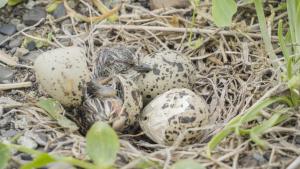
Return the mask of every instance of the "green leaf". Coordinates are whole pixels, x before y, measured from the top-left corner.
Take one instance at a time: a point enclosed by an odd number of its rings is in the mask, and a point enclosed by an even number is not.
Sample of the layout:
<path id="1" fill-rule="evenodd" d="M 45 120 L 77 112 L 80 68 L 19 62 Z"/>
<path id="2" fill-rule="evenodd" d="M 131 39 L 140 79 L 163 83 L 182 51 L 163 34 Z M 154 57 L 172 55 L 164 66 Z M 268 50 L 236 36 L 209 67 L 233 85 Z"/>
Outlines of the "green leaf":
<path id="1" fill-rule="evenodd" d="M 235 1 L 233 0 L 212 0 L 212 16 L 215 23 L 218 27 L 223 27 L 232 25 L 231 24 L 232 19 L 233 15 L 237 12 L 237 5 Z"/>
<path id="2" fill-rule="evenodd" d="M 182 160 L 175 163 L 171 168 L 172 169 L 205 169 L 205 167 L 204 167 L 200 164 L 196 162 L 193 160 L 188 159 L 186 160 Z"/>
<path id="3" fill-rule="evenodd" d="M 60 0 L 51 0 L 53 1 L 46 6 L 46 11 L 50 13 L 51 13 L 57 8 L 59 4 L 64 3 Z"/>
<path id="4" fill-rule="evenodd" d="M 14 6 L 22 2 L 24 0 L 7 0 L 8 5 L 13 6 Z"/>
<path id="5" fill-rule="evenodd" d="M 54 119 L 57 120 L 58 124 L 63 127 L 66 128 L 70 129 L 72 131 L 78 130 L 78 128 L 76 124 L 75 123 L 64 116 L 61 114 L 65 111 L 61 104 L 57 101 L 53 99 L 47 98 L 41 98 L 37 104 L 37 106 L 43 109 L 48 112 L 48 115 Z"/>
<path id="6" fill-rule="evenodd" d="M 4 7 L 7 3 L 7 0 L 0 0 L 0 8 Z"/>
<path id="7" fill-rule="evenodd" d="M 284 115 L 281 114 L 283 113 L 277 113 L 273 115 L 272 116 L 270 119 L 263 121 L 263 123 L 254 127 L 250 130 L 250 136 L 251 140 L 255 142 L 258 145 L 264 148 L 267 144 L 268 143 L 261 139 L 260 140 L 261 135 L 267 130 L 274 126 L 283 121 L 288 117 Z"/>
<path id="8" fill-rule="evenodd" d="M 0 161 L 0 169 L 5 169 L 7 165 L 10 158 L 10 149 L 7 145 L 0 142 L 0 158 L 1 156 Z"/>
<path id="9" fill-rule="evenodd" d="M 118 150 L 119 150 L 119 140 L 117 135 L 115 131 L 107 124 L 103 122 L 96 122 L 89 130 L 86 137 L 87 141 L 87 153 L 96 165 L 105 168 L 112 167 L 116 159 Z"/>
<path id="10" fill-rule="evenodd" d="M 39 168 L 45 166 L 50 163 L 55 162 L 56 160 L 48 154 L 47 153 L 43 153 L 38 156 L 32 161 L 23 165 L 21 168 L 22 169 L 32 169 Z"/>

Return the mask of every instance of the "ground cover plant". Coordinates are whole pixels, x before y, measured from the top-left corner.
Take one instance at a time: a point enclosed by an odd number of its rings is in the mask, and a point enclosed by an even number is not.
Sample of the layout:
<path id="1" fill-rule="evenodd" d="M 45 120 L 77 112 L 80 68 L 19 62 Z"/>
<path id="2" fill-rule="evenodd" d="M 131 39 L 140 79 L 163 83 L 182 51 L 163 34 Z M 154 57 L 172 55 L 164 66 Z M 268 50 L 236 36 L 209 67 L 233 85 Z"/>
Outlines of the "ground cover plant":
<path id="1" fill-rule="evenodd" d="M 297 0 L 275 1 L 251 0 L 198 0 L 188 1 L 183 6 L 158 7 L 160 2 L 139 0 L 123 1 L 70 1 L 64 0 L 42 1 L 12 1 L 1 0 L 0 5 L 0 82 L 0 157 L 0 168 L 38 168 L 46 166 L 59 169 L 64 165 L 83 168 L 169 168 L 174 169 L 189 168 L 296 168 L 300 167 L 299 156 L 300 137 L 299 126 L 299 79 L 299 30 L 300 4 Z M 116 43 L 121 43 L 134 48 L 134 54 L 139 60 L 149 54 L 159 51 L 174 50 L 188 57 L 196 68 L 196 79 L 192 85 L 192 91 L 203 98 L 207 104 L 206 108 L 210 114 L 208 118 L 209 123 L 189 129 L 186 133 L 198 131 L 206 132 L 198 141 L 187 145 L 182 145 L 185 134 L 180 133 L 172 145 L 157 144 L 146 135 L 147 133 L 137 126 L 124 132 L 116 131 L 105 122 L 95 122 L 84 137 L 80 129 L 77 117 L 78 109 L 69 108 L 54 99 L 40 87 L 33 66 L 36 57 L 43 52 L 61 47 L 80 46 L 86 50 L 87 67 L 92 71 L 96 58 L 96 53 L 103 46 L 111 45 Z M 34 22 L 23 16 L 31 10 L 39 11 L 44 14 Z M 12 34 L 2 28 L 9 24 L 16 26 Z M 145 68 L 141 71 L 150 71 Z"/>

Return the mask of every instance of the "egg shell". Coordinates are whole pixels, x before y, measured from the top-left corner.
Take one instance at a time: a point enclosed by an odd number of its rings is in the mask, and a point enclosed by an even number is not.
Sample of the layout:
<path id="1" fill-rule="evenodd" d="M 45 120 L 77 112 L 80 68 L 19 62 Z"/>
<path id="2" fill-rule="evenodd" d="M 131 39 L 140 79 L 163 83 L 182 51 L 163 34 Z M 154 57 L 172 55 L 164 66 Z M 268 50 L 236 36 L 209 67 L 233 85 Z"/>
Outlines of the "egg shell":
<path id="1" fill-rule="evenodd" d="M 68 47 L 64 48 L 60 48 L 52 50 L 45 52 L 38 56 L 34 63 L 34 67 L 36 74 L 37 80 L 41 86 L 43 90 L 49 94 L 52 97 L 57 100 L 62 104 L 69 107 L 73 106 L 77 106 L 81 104 L 83 95 L 83 88 L 90 79 L 90 73 L 88 69 L 86 61 L 86 57 L 84 49 L 77 47 Z"/>
<path id="2" fill-rule="evenodd" d="M 104 121 L 109 123 L 115 130 L 119 131 L 123 131 L 128 128 L 138 123 L 137 121 L 143 106 L 142 97 L 135 83 L 131 80 L 120 75 L 115 75 L 112 80 L 112 82 L 118 91 L 116 96 L 102 98 L 100 97 L 94 97 L 86 96 L 86 99 L 83 104 L 81 108 L 82 112 L 78 118 L 80 122 L 81 130 L 82 133 L 86 133 L 92 124 L 98 121 Z M 116 106 L 111 112 L 109 107 L 113 107 Z M 122 105 L 118 104 L 121 103 Z"/>
<path id="3" fill-rule="evenodd" d="M 141 75 L 137 78 L 136 82 L 143 96 L 143 101 L 146 103 L 152 100 L 156 96 L 160 94 L 173 88 L 191 88 L 191 86 L 194 82 L 194 71 L 195 69 L 192 64 L 189 58 L 177 52 L 173 51 L 164 51 L 162 52 L 157 52 L 146 56 L 141 59 L 139 64 L 144 65 L 148 65 L 152 70 L 146 73 L 141 73 Z"/>
<path id="4" fill-rule="evenodd" d="M 189 89 L 181 88 L 176 88 L 168 91 L 158 96 L 149 103 L 143 110 L 140 121 L 140 125 L 146 135 L 150 138 L 155 142 L 160 144 L 169 145 L 173 144 L 180 135 L 181 134 L 185 133 L 184 138 L 182 142 L 183 145 L 193 143 L 203 136 L 204 132 L 205 131 L 201 130 L 187 131 L 187 129 L 196 128 L 206 125 L 208 121 L 208 115 L 209 115 L 206 103 L 205 103 L 204 99 L 197 95 Z"/>
<path id="5" fill-rule="evenodd" d="M 143 106 L 142 97 L 138 88 L 135 83 L 131 80 L 124 77 L 120 75 L 116 75 L 116 77 L 120 82 L 123 94 L 120 94 L 124 97 L 122 99 L 124 103 L 122 108 L 123 110 L 115 119 L 112 126 L 116 129 L 119 130 L 123 130 L 136 123 L 141 111 Z"/>

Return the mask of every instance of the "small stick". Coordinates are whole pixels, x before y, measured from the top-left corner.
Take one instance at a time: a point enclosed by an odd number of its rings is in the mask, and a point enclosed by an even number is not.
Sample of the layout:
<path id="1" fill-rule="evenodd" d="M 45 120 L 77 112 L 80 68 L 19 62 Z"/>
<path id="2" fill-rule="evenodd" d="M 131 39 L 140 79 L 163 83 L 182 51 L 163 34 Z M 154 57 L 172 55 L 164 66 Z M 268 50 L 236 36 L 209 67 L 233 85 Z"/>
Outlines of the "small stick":
<path id="1" fill-rule="evenodd" d="M 0 62 L 2 62 L 6 64 L 7 65 L 12 66 L 16 66 L 17 64 L 17 62 L 9 55 L 4 52 L 5 51 L 0 50 Z"/>
<path id="2" fill-rule="evenodd" d="M 3 90 L 7 90 L 21 88 L 25 88 L 30 87 L 32 86 L 32 82 L 20 82 L 20 83 L 4 84 L 0 84 L 0 91 Z"/>
<path id="3" fill-rule="evenodd" d="M 99 24 L 95 26 L 95 29 L 114 29 L 137 30 L 143 30 L 154 31 L 173 32 L 181 32 L 179 33 L 191 32 L 197 34 L 202 34 L 200 33 L 209 34 L 214 34 L 216 33 L 221 34 L 225 36 L 232 36 L 236 35 L 241 36 L 245 36 L 245 34 L 253 38 L 257 38 L 260 39 L 262 38 L 260 34 L 252 33 L 244 33 L 236 31 L 232 31 L 220 30 L 220 31 L 211 29 L 207 29 L 191 28 L 185 28 L 171 27 L 151 26 L 130 25 L 119 25 L 115 24 L 107 25 L 103 24 Z M 272 35 L 272 40 L 277 41 L 278 39 L 277 37 L 273 36 Z"/>
<path id="4" fill-rule="evenodd" d="M 300 167 L 300 157 L 296 158 L 287 168 L 288 169 L 299 169 Z"/>

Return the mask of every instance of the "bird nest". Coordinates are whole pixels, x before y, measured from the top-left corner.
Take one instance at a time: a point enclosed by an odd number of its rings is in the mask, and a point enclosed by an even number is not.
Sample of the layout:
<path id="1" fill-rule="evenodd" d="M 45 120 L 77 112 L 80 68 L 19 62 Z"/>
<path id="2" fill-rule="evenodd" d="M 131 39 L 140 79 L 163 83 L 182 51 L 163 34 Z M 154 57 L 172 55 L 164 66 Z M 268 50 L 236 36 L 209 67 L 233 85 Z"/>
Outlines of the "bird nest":
<path id="1" fill-rule="evenodd" d="M 175 162 L 181 159 L 194 159 L 208 168 L 285 168 L 299 156 L 300 138 L 299 127 L 300 117 L 297 109 L 289 109 L 286 113 L 290 115 L 283 123 L 270 129 L 262 137 L 270 145 L 264 150 L 255 144 L 247 137 L 243 137 L 233 134 L 222 141 L 212 153 L 211 157 L 206 156 L 207 142 L 225 126 L 234 117 L 245 112 L 251 106 L 261 99 L 279 93 L 283 86 L 280 79 L 280 70 L 273 67 L 263 44 L 254 7 L 250 4 L 240 4 L 238 13 L 234 18 L 233 26 L 229 29 L 220 29 L 214 25 L 210 15 L 211 9 L 210 1 L 204 1 L 195 11 L 191 8 L 179 9 L 171 8 L 159 9 L 151 11 L 137 3 L 124 3 L 120 9 L 119 20 L 115 24 L 104 21 L 96 23 L 79 22 L 74 19 L 61 25 L 62 20 L 67 20 L 68 18 L 54 20 L 50 16 L 45 23 L 40 23 L 33 26 L 42 33 L 55 28 L 59 30 L 53 34 L 53 45 L 47 48 L 65 46 L 65 42 L 84 47 L 87 52 L 87 58 L 91 71 L 93 63 L 96 59 L 96 51 L 103 46 L 121 43 L 135 50 L 135 55 L 139 58 L 154 52 L 168 50 L 175 50 L 189 57 L 197 69 L 197 80 L 193 86 L 193 91 L 204 98 L 209 106 L 210 118 L 210 125 L 204 126 L 198 129 L 208 131 L 207 135 L 198 142 L 190 145 L 180 146 L 178 142 L 171 146 L 156 144 L 147 138 L 141 130 L 127 133 L 119 133 L 121 146 L 116 164 L 119 169 L 130 169 L 146 162 L 151 162 L 166 169 Z M 39 140 L 39 148 L 44 151 L 62 155 L 73 156 L 80 159 L 86 159 L 85 148 L 85 138 L 78 132 L 71 132 L 60 127 L 57 123 L 47 116 L 43 110 L 31 104 L 40 96 L 45 94 L 38 89 L 31 70 L 25 71 L 19 67 L 15 81 L 21 81 L 25 78 L 32 80 L 34 83 L 32 87 L 24 90 L 18 89 L 11 91 L 3 92 L 3 96 L 13 98 L 18 104 L 9 102 L 4 109 L 9 111 L 4 112 L 0 119 L 8 131 L 12 128 L 26 135 L 43 135 L 44 140 Z M 276 36 L 277 25 L 272 24 L 281 19 L 287 19 L 287 13 L 280 10 L 272 14 L 272 9 L 278 6 L 278 1 L 267 1 L 264 8 L 268 21 L 272 42 L 275 48 L 278 48 L 278 40 Z M 269 118 L 273 111 L 283 109 L 282 105 L 275 105 L 262 111 L 262 118 Z M 88 2 L 82 2 L 87 15 L 98 16 L 94 9 Z M 27 36 L 33 32 L 28 28 L 21 36 Z M 249 123 L 249 127 L 258 123 L 262 119 L 258 119 Z M 194 23 L 192 19 L 193 12 L 197 13 Z M 280 56 L 280 50 L 275 50 Z"/>

